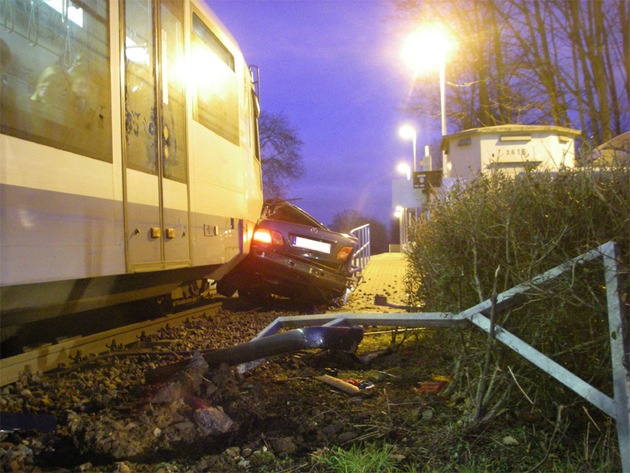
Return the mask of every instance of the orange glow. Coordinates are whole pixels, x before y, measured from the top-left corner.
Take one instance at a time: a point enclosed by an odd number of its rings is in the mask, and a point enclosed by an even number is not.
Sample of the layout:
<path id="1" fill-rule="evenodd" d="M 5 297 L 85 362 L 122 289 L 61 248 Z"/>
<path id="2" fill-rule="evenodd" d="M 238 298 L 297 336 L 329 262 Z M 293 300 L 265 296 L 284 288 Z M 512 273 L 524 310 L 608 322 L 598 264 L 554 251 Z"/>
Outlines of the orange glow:
<path id="1" fill-rule="evenodd" d="M 337 254 L 337 259 L 344 261 L 346 261 L 352 252 L 353 251 L 353 247 L 342 247 Z"/>
<path id="2" fill-rule="evenodd" d="M 275 246 L 280 246 L 284 245 L 284 240 L 282 236 L 279 232 L 273 231 L 266 229 L 261 228 L 257 228 L 254 233 L 253 237 L 253 241 L 258 243 L 267 245 L 272 244 Z"/>
<path id="3" fill-rule="evenodd" d="M 263 229 L 256 229 L 254 233 L 253 240 L 254 241 L 260 243 L 267 244 L 271 244 L 272 240 L 271 237 L 271 233 L 269 230 Z"/>

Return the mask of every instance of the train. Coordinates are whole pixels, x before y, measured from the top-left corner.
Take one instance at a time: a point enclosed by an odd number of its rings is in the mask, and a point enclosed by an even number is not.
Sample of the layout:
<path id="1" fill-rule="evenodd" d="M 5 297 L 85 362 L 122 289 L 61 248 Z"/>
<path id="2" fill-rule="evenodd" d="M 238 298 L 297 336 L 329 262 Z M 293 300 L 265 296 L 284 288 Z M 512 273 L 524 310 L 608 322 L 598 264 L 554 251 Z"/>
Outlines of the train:
<path id="1" fill-rule="evenodd" d="M 263 199 L 259 134 L 259 72 L 247 64 L 235 39 L 208 6 L 202 0 L 5 0 L 0 15 L 1 100 L 0 108 L 0 321 L 3 338 L 15 325 L 140 300 L 166 300 L 174 294 L 191 295 L 203 291 L 209 281 L 217 281 L 248 254 L 254 226 L 260 215 Z"/>

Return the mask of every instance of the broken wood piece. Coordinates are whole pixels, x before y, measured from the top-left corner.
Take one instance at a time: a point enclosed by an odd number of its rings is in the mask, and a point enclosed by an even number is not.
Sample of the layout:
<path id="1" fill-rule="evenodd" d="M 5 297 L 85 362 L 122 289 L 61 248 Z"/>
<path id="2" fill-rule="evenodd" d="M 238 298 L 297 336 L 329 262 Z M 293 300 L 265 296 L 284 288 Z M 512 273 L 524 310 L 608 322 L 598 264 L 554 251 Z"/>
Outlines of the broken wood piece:
<path id="1" fill-rule="evenodd" d="M 344 392 L 347 394 L 354 396 L 362 393 L 362 390 L 356 386 L 340 379 L 329 375 L 321 375 L 314 378 L 320 381 Z"/>

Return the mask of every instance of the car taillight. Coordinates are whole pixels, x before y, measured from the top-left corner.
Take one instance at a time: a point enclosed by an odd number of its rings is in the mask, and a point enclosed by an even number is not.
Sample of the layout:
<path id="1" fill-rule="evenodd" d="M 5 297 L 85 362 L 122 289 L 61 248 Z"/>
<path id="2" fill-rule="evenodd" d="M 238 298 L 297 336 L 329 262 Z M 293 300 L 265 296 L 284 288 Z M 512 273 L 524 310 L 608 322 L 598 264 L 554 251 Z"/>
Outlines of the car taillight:
<path id="1" fill-rule="evenodd" d="M 284 246 L 284 240 L 282 236 L 279 232 L 262 228 L 257 228 L 254 233 L 253 237 L 253 241 L 262 244 L 272 244 L 275 246 Z"/>
<path id="2" fill-rule="evenodd" d="M 341 248 L 337 254 L 337 259 L 339 260 L 346 261 L 352 252 L 354 247 L 348 246 L 346 247 Z"/>

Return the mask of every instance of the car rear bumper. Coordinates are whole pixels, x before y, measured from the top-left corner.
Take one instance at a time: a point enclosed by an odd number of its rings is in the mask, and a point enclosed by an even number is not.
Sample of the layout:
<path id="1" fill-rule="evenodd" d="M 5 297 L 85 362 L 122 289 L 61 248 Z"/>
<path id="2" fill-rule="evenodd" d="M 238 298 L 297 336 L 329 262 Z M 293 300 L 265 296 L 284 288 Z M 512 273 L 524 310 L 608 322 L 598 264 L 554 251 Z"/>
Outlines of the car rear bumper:
<path id="1" fill-rule="evenodd" d="M 344 294 L 348 286 L 350 279 L 347 274 L 338 272 L 300 260 L 283 255 L 276 252 L 254 247 L 239 268 L 240 276 L 248 280 L 248 284 L 255 285 L 265 285 L 271 288 L 270 292 L 288 296 L 306 294 L 321 294 L 338 296 Z"/>

